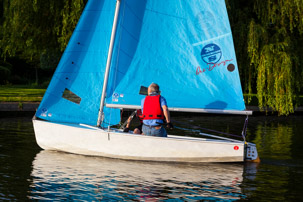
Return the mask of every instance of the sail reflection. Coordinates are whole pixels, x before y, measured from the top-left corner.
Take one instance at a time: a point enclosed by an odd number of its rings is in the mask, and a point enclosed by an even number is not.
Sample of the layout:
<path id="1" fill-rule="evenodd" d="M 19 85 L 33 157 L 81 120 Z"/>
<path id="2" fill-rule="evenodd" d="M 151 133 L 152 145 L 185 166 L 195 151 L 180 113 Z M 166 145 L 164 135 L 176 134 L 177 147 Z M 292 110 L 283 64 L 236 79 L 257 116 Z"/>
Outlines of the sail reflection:
<path id="1" fill-rule="evenodd" d="M 242 182 L 243 164 L 198 164 L 200 165 L 156 163 L 128 161 L 95 157 L 90 157 L 50 151 L 40 151 L 33 162 L 33 169 L 31 174 L 33 178 L 29 198 L 36 200 L 91 200 L 148 200 L 171 199 L 182 198 L 182 200 L 234 200 L 246 197 L 241 192 L 240 186 Z"/>

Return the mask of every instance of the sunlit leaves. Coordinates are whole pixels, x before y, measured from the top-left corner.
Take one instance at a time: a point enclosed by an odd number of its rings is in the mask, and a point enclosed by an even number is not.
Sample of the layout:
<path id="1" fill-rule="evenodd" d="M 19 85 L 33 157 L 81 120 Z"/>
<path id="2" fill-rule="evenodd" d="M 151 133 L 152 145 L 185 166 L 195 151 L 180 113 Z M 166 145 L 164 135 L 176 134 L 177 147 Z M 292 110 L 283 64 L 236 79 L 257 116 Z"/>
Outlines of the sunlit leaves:
<path id="1" fill-rule="evenodd" d="M 67 45 L 69 39 L 73 31 L 73 30 L 77 23 L 82 11 L 84 3 L 84 0 L 66 0 L 64 6 L 65 7 L 61 10 L 62 22 L 62 28 L 60 29 L 58 29 L 57 28 L 59 37 L 58 40 L 60 44 L 61 51 L 63 51 Z"/>
<path id="2" fill-rule="evenodd" d="M 287 115 L 293 112 L 296 97 L 300 91 L 302 84 L 297 81 L 302 79 L 298 76 L 302 74 L 302 66 L 299 62 L 298 58 L 300 46 L 300 40 L 302 43 L 303 23 L 303 0 L 270 0 L 266 1 L 260 0 L 254 0 L 254 13 L 250 16 L 251 20 L 249 25 L 247 39 L 248 48 L 247 51 L 249 58 L 249 63 L 256 73 L 257 84 L 256 86 L 259 105 L 262 109 L 268 107 L 272 108 L 273 110 L 278 111 L 280 115 Z"/>
<path id="3" fill-rule="evenodd" d="M 87 0 L 71 0 L 67 1 L 57 0 L 34 0 L 30 1 L 26 0 L 3 0 L 3 23 L 1 24 L 0 35 L 0 42 L 3 57 L 10 57 L 15 56 L 20 57 L 30 63 L 39 66 L 41 57 L 44 59 L 49 58 L 53 60 L 50 56 L 59 55 L 64 49 L 79 18 L 86 1 Z M 55 62 L 52 66 L 54 69 L 59 58 L 57 57 Z"/>

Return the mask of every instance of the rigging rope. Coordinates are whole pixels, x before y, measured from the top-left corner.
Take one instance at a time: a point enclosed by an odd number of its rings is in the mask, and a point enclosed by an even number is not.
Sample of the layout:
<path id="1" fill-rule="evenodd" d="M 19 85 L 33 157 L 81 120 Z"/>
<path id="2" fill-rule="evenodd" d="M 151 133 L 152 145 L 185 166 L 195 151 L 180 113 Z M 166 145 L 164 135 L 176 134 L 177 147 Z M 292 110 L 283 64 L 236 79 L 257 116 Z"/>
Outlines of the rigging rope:
<path id="1" fill-rule="evenodd" d="M 231 134 L 223 132 L 210 129 L 204 128 L 197 126 L 196 126 L 189 124 L 174 120 L 171 120 L 174 122 L 179 124 L 183 124 L 183 125 L 195 128 L 202 130 L 208 131 L 210 132 L 214 132 L 219 134 L 223 134 L 228 136 L 239 137 L 237 138 L 242 137 L 243 137 L 243 136 Z M 202 132 L 197 130 L 192 129 L 186 129 L 189 130 L 196 132 Z M 177 127 L 175 127 L 181 129 L 183 128 Z"/>

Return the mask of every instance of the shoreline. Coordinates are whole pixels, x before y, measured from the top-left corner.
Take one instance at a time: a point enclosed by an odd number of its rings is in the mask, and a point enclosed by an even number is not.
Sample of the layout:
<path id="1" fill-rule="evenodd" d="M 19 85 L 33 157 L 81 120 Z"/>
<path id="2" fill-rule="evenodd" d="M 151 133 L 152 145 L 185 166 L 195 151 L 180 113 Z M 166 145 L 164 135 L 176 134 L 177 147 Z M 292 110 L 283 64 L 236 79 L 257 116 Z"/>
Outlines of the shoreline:
<path id="1" fill-rule="evenodd" d="M 41 102 L 0 102 L 0 112 L 35 112 L 38 107 L 40 103 Z M 264 111 L 260 111 L 259 107 L 257 106 L 247 106 L 247 110 L 253 111 L 253 115 L 260 114 L 266 114 L 266 112 Z M 303 113 L 303 107 L 299 107 L 297 108 L 296 108 L 294 113 L 292 114 L 299 114 Z M 272 111 L 272 110 L 269 109 L 267 112 L 268 115 L 270 115 Z"/>
<path id="2" fill-rule="evenodd" d="M 0 102 L 0 111 L 3 112 L 35 112 L 38 107 L 40 103 L 41 102 Z"/>

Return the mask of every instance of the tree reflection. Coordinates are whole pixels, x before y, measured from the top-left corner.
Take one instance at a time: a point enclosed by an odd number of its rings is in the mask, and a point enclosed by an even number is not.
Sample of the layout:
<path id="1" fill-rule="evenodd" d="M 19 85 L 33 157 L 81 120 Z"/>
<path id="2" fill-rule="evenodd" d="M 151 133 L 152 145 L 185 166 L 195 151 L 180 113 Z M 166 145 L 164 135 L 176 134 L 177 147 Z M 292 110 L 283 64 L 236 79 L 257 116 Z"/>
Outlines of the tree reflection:
<path id="1" fill-rule="evenodd" d="M 281 123 L 275 124 L 271 123 L 273 124 L 267 125 L 268 124 L 262 125 L 258 125 L 256 129 L 255 135 L 256 135 L 254 142 L 257 146 L 259 155 L 264 158 L 283 159 L 291 159 L 291 150 L 293 131 L 291 126 L 282 124 Z"/>

